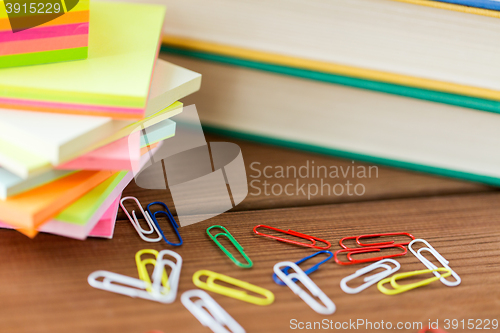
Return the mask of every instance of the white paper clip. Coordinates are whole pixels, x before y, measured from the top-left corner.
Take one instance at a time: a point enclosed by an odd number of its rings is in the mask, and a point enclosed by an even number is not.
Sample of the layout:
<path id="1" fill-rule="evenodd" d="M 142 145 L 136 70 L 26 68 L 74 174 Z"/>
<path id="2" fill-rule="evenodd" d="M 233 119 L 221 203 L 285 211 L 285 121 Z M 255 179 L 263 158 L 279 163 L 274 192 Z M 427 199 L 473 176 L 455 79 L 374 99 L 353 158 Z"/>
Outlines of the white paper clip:
<path id="1" fill-rule="evenodd" d="M 122 209 L 125 213 L 139 235 L 144 241 L 149 242 L 158 242 L 162 240 L 162 236 L 155 224 L 152 220 L 148 213 L 144 211 L 138 199 L 134 197 L 128 196 L 130 197 L 125 197 L 120 200 L 120 205 Z M 133 219 L 130 215 L 124 206 L 123 201 L 130 199 L 135 201 L 144 217 L 146 222 L 149 227 L 149 230 L 144 230 L 141 226 L 137 218 L 134 210 L 132 210 Z M 156 231 L 158 238 L 149 238 L 143 235 L 149 235 Z"/>
<path id="2" fill-rule="evenodd" d="M 182 262 L 182 257 L 176 253 L 170 250 L 163 250 L 158 255 L 155 267 L 153 273 L 153 281 L 151 285 L 142 280 L 119 274 L 102 270 L 91 273 L 88 277 L 88 282 L 92 287 L 132 297 L 155 301 L 162 303 L 172 303 L 176 298 Z M 168 290 L 161 286 L 162 275 L 166 265 L 170 266 L 172 270 L 168 278 L 169 286 Z M 165 254 L 168 254 L 175 258 L 176 262 L 166 259 L 162 259 Z M 151 293 L 146 290 L 150 287 L 153 289 Z M 100 282 L 98 278 L 104 278 Z"/>
<path id="3" fill-rule="evenodd" d="M 213 298 L 203 290 L 195 289 L 184 292 L 182 295 L 181 300 L 182 304 L 195 316 L 202 325 L 211 329 L 215 333 L 245 333 L 245 331 Z M 198 297 L 199 299 L 193 302 L 190 298 Z M 225 325 L 229 330 L 224 327 Z"/>
<path id="4" fill-rule="evenodd" d="M 455 282 L 451 282 L 442 277 L 440 280 L 444 285 L 452 287 L 457 286 L 461 283 L 461 279 L 457 273 L 452 270 L 449 266 L 449 262 L 438 252 L 425 240 L 421 239 L 415 239 L 407 246 L 413 254 L 429 269 L 434 270 L 438 268 L 431 262 L 422 255 L 421 252 L 426 251 L 430 252 L 444 267 L 450 269 L 452 275 L 456 280 Z M 412 245 L 417 242 L 422 242 L 427 246 L 421 248 L 416 251 L 412 248 Z M 440 276 L 440 272 L 433 272 L 436 277 Z"/>
<path id="5" fill-rule="evenodd" d="M 163 250 L 158 253 L 156 260 L 156 264 L 152 276 L 152 291 L 153 295 L 157 298 L 162 298 L 164 303 L 171 303 L 175 300 L 177 293 L 181 270 L 183 261 L 181 256 L 175 252 L 170 250 Z M 169 288 L 167 293 L 164 292 L 164 289 L 161 284 L 163 272 L 165 265 L 171 266 L 171 271 L 168 280 Z M 165 255 L 169 255 L 177 260 L 175 263 L 173 261 L 163 258 Z"/>
<path id="6" fill-rule="evenodd" d="M 372 285 L 394 273 L 400 269 L 400 264 L 396 261 L 392 259 L 383 259 L 370 265 L 358 270 L 353 274 L 346 277 L 341 280 L 340 285 L 341 289 L 346 293 L 351 294 L 356 294 L 366 289 Z M 377 269 L 382 268 L 386 270 L 384 271 L 364 278 L 364 284 L 356 288 L 352 288 L 347 286 L 347 282 L 348 282 L 354 279 L 372 271 Z M 384 263 L 391 263 L 395 265 L 394 269 L 393 267 Z"/>
<path id="7" fill-rule="evenodd" d="M 286 261 L 285 262 L 281 262 L 274 265 L 274 271 L 279 278 L 297 295 L 316 312 L 325 315 L 332 314 L 335 312 L 336 308 L 335 304 L 323 292 L 295 263 Z M 302 283 L 309 291 L 313 295 L 317 297 L 322 301 L 324 305 L 322 305 L 313 298 L 304 290 L 299 287 L 292 279 L 295 279 Z M 290 267 L 294 272 L 287 274 L 282 270 L 282 267 Z"/>

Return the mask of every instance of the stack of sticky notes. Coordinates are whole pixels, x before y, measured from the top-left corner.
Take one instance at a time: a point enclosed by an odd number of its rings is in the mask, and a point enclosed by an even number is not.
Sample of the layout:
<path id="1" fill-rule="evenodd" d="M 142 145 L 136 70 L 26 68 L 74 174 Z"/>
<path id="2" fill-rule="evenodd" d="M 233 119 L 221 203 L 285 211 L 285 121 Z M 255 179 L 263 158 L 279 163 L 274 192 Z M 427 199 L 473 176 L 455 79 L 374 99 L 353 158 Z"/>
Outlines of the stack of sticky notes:
<path id="1" fill-rule="evenodd" d="M 0 68 L 31 65 L 65 61 L 86 59 L 88 52 L 89 17 L 89 0 L 63 0 L 59 2 L 36 2 L 28 3 L 6 0 L 0 2 Z"/>
<path id="2" fill-rule="evenodd" d="M 142 119 L 145 115 L 151 80 L 151 76 L 157 55 L 160 33 L 165 11 L 161 6 L 99 2 L 91 2 L 89 32 L 89 57 L 84 61 L 59 62 L 42 66 L 27 66 L 2 69 L 0 76 L 0 107 L 56 113 L 102 116 L 118 119 Z"/>
<path id="3" fill-rule="evenodd" d="M 201 75 L 157 58 L 165 8 L 161 6 L 112 2 L 93 1 L 90 6 L 90 24 L 88 50 L 88 59 L 76 61 L 0 69 L 0 226 L 15 229 L 33 238 L 39 231 L 80 239 L 91 236 L 112 238 L 119 199 L 123 190 L 133 178 L 132 170 L 138 170 L 167 139 L 175 135 L 176 124 L 169 118 L 182 112 L 182 104 L 178 100 L 198 90 L 201 83 Z"/>

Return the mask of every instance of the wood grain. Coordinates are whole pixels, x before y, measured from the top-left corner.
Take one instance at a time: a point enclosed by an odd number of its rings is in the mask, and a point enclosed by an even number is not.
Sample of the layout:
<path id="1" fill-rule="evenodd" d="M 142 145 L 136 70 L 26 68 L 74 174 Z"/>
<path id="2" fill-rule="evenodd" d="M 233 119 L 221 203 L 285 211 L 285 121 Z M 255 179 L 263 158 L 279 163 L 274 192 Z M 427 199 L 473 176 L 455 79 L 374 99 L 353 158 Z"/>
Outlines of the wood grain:
<path id="1" fill-rule="evenodd" d="M 173 249 L 184 258 L 178 295 L 194 287 L 190 277 L 199 269 L 207 269 L 232 276 L 271 290 L 277 298 L 270 306 L 257 306 L 216 294 L 210 293 L 248 332 L 289 332 L 291 319 L 302 321 L 319 321 L 325 318 L 338 322 L 360 319 L 385 322 L 442 320 L 447 319 L 500 319 L 500 267 L 499 263 L 500 221 L 500 193 L 475 193 L 435 197 L 366 202 L 343 203 L 327 205 L 230 212 L 197 224 L 181 228 L 184 245 L 175 249 L 163 243 L 147 244 L 140 239 L 128 221 L 118 221 L 114 240 L 90 239 L 84 242 L 43 234 L 31 240 L 12 230 L 0 230 L 0 250 L 3 255 L 3 264 L 0 274 L 1 332 L 70 332 L 75 333 L 100 332 L 141 333 L 155 329 L 164 332 L 209 332 L 183 307 L 178 298 L 173 304 L 166 305 L 128 297 L 94 289 L 87 284 L 87 275 L 96 270 L 105 270 L 136 277 L 137 273 L 134 260 L 134 253 L 142 248 Z M 340 237 L 379 232 L 404 231 L 427 240 L 450 262 L 450 266 L 462 277 L 462 285 L 452 288 L 437 283 L 396 296 L 385 296 L 372 287 L 357 295 L 346 295 L 339 287 L 340 280 L 364 265 L 341 266 L 329 261 L 310 277 L 336 304 L 338 312 L 329 316 L 319 316 L 287 288 L 276 285 L 271 278 L 273 265 L 280 261 L 289 260 L 296 261 L 314 251 L 270 240 L 253 234 L 252 227 L 259 223 L 295 230 L 324 238 L 332 242 L 332 250 L 340 249 L 337 243 Z M 254 267 L 250 269 L 237 268 L 206 235 L 205 228 L 215 224 L 225 225 L 254 261 Z M 401 272 L 425 268 L 410 252 L 397 260 L 402 264 Z M 171 230 L 162 222 L 168 237 L 172 237 Z M 417 332 L 413 329 L 400 332 Z"/>
<path id="2" fill-rule="evenodd" d="M 484 185 L 386 167 L 376 166 L 378 171 L 378 178 L 372 171 L 372 178 L 364 178 L 352 177 L 351 166 L 370 168 L 374 166 L 368 164 L 316 154 L 255 143 L 211 134 L 206 135 L 207 142 L 232 142 L 238 144 L 241 148 L 246 169 L 248 182 L 256 181 L 255 186 L 249 188 L 249 193 L 246 199 L 231 211 L 243 211 L 276 208 L 297 207 L 348 202 L 354 202 L 445 195 L 461 193 L 472 193 L 494 191 L 498 189 Z M 169 190 L 143 190 L 133 183 L 123 192 L 124 196 L 133 195 L 140 197 L 143 204 L 159 200 L 165 202 L 175 212 L 175 208 Z M 326 187 L 322 195 L 320 188 L 322 184 L 327 183 L 331 189 L 337 184 L 341 184 L 346 190 L 348 181 L 352 184 L 362 184 L 366 190 L 363 195 L 348 195 L 347 190 L 341 195 L 335 195 L 332 190 L 328 195 Z M 298 173 L 300 168 L 309 164 L 310 171 L 314 161 L 314 167 L 323 166 L 329 170 L 326 178 L 321 168 L 321 177 L 301 178 Z M 293 168 L 297 171 L 296 178 L 291 168 L 287 178 L 277 178 L 273 176 L 279 171 L 278 167 Z M 293 184 L 289 189 L 295 195 L 289 196 L 284 194 L 276 195 L 279 191 L 272 192 L 270 187 L 283 188 L 288 184 Z M 345 177 L 340 170 L 340 178 L 329 178 L 331 168 L 344 168 Z M 318 187 L 318 194 L 307 197 L 307 188 L 310 184 Z M 264 180 L 268 183 L 268 196 L 264 191 Z M 304 192 L 296 190 L 304 184 Z M 266 174 L 273 177 L 267 178 L 264 174 L 264 170 L 267 166 Z M 125 215 L 120 213 L 119 218 L 126 219 Z"/>

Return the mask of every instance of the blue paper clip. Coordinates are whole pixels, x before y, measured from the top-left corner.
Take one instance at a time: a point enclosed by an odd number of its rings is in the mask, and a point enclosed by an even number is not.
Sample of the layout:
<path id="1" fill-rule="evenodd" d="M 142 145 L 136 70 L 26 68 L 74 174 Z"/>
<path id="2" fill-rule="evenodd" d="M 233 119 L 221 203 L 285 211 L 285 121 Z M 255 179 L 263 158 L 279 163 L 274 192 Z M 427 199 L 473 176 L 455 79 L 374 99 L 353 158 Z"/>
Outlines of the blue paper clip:
<path id="1" fill-rule="evenodd" d="M 184 243 L 178 231 L 179 226 L 178 225 L 166 204 L 162 202 L 157 201 L 151 203 L 147 205 L 147 212 L 156 226 L 164 240 L 168 244 L 174 246 L 180 246 Z M 156 218 L 156 214 L 163 214 L 167 217 L 171 224 L 179 240 L 179 243 L 173 243 L 168 241 L 159 225 L 159 224 Z M 160 210 L 152 213 L 150 207 L 156 204 L 161 205 L 166 210 Z"/>
<path id="2" fill-rule="evenodd" d="M 309 259 L 314 257 L 322 253 L 325 253 L 329 254 L 328 258 L 320 262 L 308 269 L 303 272 L 307 275 L 308 275 L 314 272 L 319 269 L 319 266 L 331 259 L 332 259 L 333 255 L 332 251 L 323 250 L 301 259 L 294 263 L 297 265 L 301 264 Z M 286 284 L 279 279 L 276 274 L 275 272 L 273 275 L 273 279 L 277 284 L 282 286 L 286 286 Z M 289 272 L 290 267 L 285 267 L 282 271 L 288 276 Z M 294 282 L 297 282 L 297 279 L 293 279 Z"/>

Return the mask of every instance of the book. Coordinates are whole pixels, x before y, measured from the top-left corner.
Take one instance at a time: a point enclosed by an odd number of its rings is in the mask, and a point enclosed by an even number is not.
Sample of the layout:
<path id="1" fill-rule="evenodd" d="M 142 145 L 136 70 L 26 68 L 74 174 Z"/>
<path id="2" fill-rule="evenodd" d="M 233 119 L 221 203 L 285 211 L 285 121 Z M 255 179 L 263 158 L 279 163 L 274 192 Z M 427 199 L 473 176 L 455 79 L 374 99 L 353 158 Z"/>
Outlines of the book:
<path id="1" fill-rule="evenodd" d="M 500 1 L 496 0 L 434 0 L 437 1 L 448 3 L 471 7 L 486 9 L 500 11 Z"/>
<path id="2" fill-rule="evenodd" d="M 29 66 L 0 69 L 0 107 L 49 112 L 103 116 L 124 119 L 142 119 L 144 115 L 154 65 L 157 55 L 161 29 L 165 14 L 165 6 L 112 2 L 92 1 L 89 27 L 88 58 L 84 61 L 76 61 L 53 63 L 40 66 Z"/>
<path id="3" fill-rule="evenodd" d="M 267 143 L 352 159 L 474 181 L 500 186 L 500 160 L 494 152 L 500 143 L 500 116 L 494 113 L 437 103 L 301 78 L 255 70 L 192 58 L 169 55 L 167 59 L 202 73 L 204 77 L 204 88 L 197 94 L 185 99 L 185 104 L 196 104 L 204 130 Z"/>
<path id="4" fill-rule="evenodd" d="M 73 115 L 67 115 L 13 110 L 5 109 L 0 109 L 0 139 L 12 144 L 55 165 L 56 165 L 117 139 L 124 133 L 128 134 L 126 128 L 136 122 L 132 120 L 119 120 L 108 117 Z M 201 75 L 162 60 L 158 60 L 154 70 L 148 104 L 145 114 L 146 118 L 154 115 L 184 97 L 198 90 L 201 83 Z M 164 115 L 163 119 L 157 118 L 160 122 L 176 113 L 172 112 Z M 0 155 L 4 150 L 4 144 L 0 148 Z"/>
<path id="5" fill-rule="evenodd" d="M 500 67 L 496 65 L 500 44 L 492 42 L 500 32 L 500 12 L 426 0 L 340 0 L 325 3 L 319 0 L 307 1 L 307 11 L 303 2 L 289 3 L 283 0 L 272 0 L 264 3 L 221 1 L 219 6 L 213 7 L 202 1 L 193 0 L 170 3 L 169 11 L 174 14 L 164 28 L 164 43 L 168 46 L 198 51 L 269 64 L 378 82 L 451 94 L 449 101 L 455 96 L 466 96 L 478 99 L 483 103 L 497 104 L 500 100 Z M 184 20 L 188 15 L 191 20 Z"/>
<path id="6" fill-rule="evenodd" d="M 500 102 L 498 101 L 467 96 L 426 89 L 383 82 L 379 81 L 341 75 L 316 70 L 312 70 L 273 63 L 269 63 L 224 55 L 219 53 L 201 51 L 189 48 L 163 45 L 161 49 L 164 53 L 202 59 L 210 61 L 260 70 L 325 82 L 392 94 L 463 107 L 490 112 L 500 113 Z"/>

